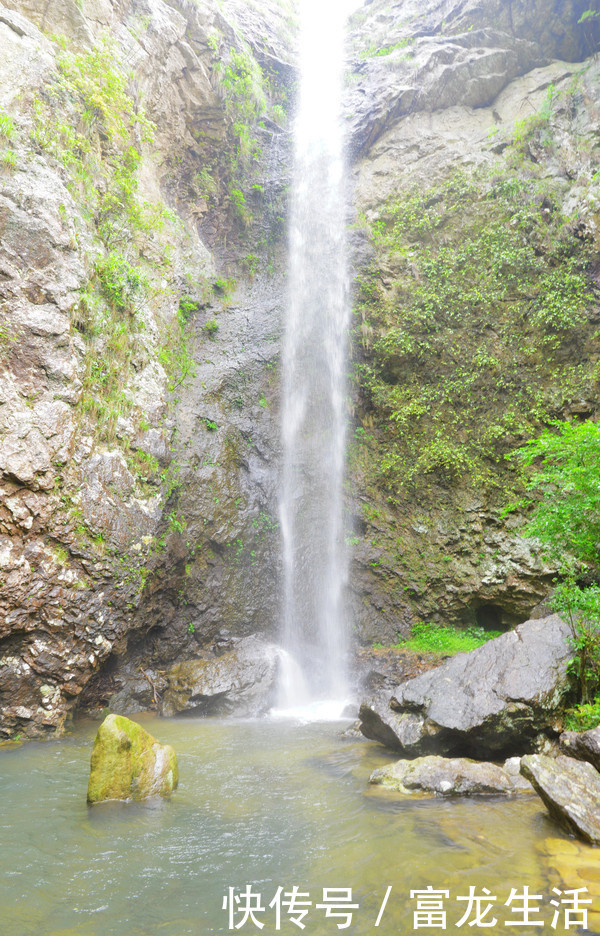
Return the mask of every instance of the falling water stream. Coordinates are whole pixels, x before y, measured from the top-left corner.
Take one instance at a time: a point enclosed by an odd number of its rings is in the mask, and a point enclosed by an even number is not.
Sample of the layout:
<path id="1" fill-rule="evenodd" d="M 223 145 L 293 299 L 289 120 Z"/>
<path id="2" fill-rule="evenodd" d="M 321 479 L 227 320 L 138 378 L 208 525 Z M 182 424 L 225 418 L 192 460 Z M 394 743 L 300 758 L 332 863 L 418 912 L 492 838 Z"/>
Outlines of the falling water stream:
<path id="1" fill-rule="evenodd" d="M 346 659 L 347 625 L 343 596 L 347 568 L 343 532 L 343 488 L 345 453 L 345 378 L 348 301 L 345 227 L 345 182 L 341 104 L 344 28 L 348 4 L 337 0 L 301 0 L 300 81 L 298 108 L 294 129 L 294 169 L 290 227 L 289 296 L 283 355 L 284 389 L 282 429 L 284 456 L 281 508 L 284 560 L 284 645 L 289 656 L 284 658 L 280 705 L 284 708 L 303 706 L 312 700 L 343 699 L 347 693 Z"/>

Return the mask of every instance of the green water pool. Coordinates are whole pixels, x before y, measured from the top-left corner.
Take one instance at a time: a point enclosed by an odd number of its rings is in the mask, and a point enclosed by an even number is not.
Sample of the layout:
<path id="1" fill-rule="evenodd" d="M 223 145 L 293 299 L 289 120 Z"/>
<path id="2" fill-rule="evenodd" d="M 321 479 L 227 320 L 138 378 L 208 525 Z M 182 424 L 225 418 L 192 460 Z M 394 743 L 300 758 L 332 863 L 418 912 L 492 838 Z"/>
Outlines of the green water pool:
<path id="1" fill-rule="evenodd" d="M 0 936 L 198 936 L 229 931 L 230 917 L 222 899 L 250 888 L 250 897 L 240 899 L 232 925 L 242 923 L 241 907 L 259 897 L 261 931 L 249 917 L 234 933 L 277 933 L 275 907 L 268 907 L 281 886 L 288 894 L 295 885 L 310 903 L 302 931 L 283 906 L 280 932 L 312 935 L 380 933 L 384 936 L 442 932 L 441 926 L 414 926 L 418 897 L 409 892 L 430 887 L 440 891 L 447 932 L 528 933 L 577 932 L 575 927 L 566 928 L 562 904 L 555 930 L 552 926 L 551 888 L 562 880 L 574 889 L 584 870 L 591 882 L 600 863 L 596 850 L 572 843 L 556 829 L 536 796 L 510 800 L 407 800 L 366 785 L 370 770 L 394 758 L 377 745 L 342 739 L 340 723 L 302 725 L 265 719 L 249 721 L 200 719 L 166 720 L 144 717 L 141 721 L 159 740 L 173 744 L 179 756 L 180 787 L 170 801 L 86 806 L 86 792 L 90 752 L 97 725 L 83 722 L 65 739 L 0 748 L 1 844 Z M 487 888 L 495 898 L 495 926 L 455 926 L 468 905 L 457 897 L 469 895 L 469 887 Z M 538 904 L 545 927 L 504 925 L 517 918 L 505 904 L 511 889 L 524 889 L 545 899 Z M 337 928 L 344 918 L 331 916 L 322 908 L 324 887 L 343 909 L 345 896 L 358 905 L 347 928 Z M 386 891 L 389 897 L 379 925 L 375 926 Z M 591 897 L 600 909 L 600 896 Z"/>

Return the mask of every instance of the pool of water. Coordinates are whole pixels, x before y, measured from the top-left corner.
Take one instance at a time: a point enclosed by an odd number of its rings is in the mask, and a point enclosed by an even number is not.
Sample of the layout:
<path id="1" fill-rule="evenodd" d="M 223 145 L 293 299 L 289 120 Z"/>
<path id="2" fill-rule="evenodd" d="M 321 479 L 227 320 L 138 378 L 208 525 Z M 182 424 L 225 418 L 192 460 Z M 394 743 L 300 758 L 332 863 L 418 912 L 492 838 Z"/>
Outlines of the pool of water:
<path id="1" fill-rule="evenodd" d="M 497 924 L 491 927 L 462 925 L 463 932 L 512 933 L 566 932 L 563 909 L 554 931 L 550 926 L 553 910 L 546 902 L 563 866 L 574 877 L 570 887 L 579 886 L 582 864 L 600 872 L 597 850 L 577 845 L 558 832 L 537 798 L 481 800 L 407 800 L 366 785 L 370 770 L 394 758 L 376 745 L 342 739 L 340 723 L 303 725 L 281 720 L 252 721 L 139 718 L 158 739 L 176 747 L 180 768 L 180 787 L 170 801 L 86 806 L 89 759 L 97 724 L 79 724 L 72 735 L 57 741 L 0 748 L 0 936 L 202 936 L 229 931 L 229 911 L 222 906 L 230 887 L 243 892 L 249 884 L 266 912 L 254 916 L 266 925 L 260 931 L 249 918 L 236 932 L 277 933 L 275 907 L 268 907 L 280 886 L 289 892 L 295 884 L 313 902 L 303 920 L 307 936 L 343 933 L 404 936 L 414 931 L 416 902 L 409 891 L 431 886 L 449 892 L 441 899 L 450 932 L 465 911 L 469 887 L 487 888 L 495 898 Z M 504 904 L 512 889 L 526 886 L 543 897 L 544 927 L 503 925 L 516 917 Z M 358 904 L 348 928 L 337 929 L 344 918 L 329 916 L 315 905 L 323 902 L 323 888 L 352 888 L 352 902 Z M 281 932 L 303 933 L 282 907 Z M 392 887 L 378 928 L 374 927 L 388 887 Z M 442 927 L 419 927 L 419 931 L 440 932 Z M 243 921 L 239 912 L 233 916 L 234 927 Z"/>

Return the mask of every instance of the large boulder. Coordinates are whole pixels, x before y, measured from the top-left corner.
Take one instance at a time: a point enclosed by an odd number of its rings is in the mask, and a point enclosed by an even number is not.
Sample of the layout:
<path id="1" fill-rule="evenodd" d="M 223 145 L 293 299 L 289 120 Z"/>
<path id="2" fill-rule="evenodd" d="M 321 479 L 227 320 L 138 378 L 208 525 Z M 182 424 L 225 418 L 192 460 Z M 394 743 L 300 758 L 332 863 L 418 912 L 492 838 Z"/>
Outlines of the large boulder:
<path id="1" fill-rule="evenodd" d="M 87 799 L 90 804 L 108 800 L 141 800 L 154 796 L 167 796 L 178 786 L 178 768 L 175 752 L 171 746 L 161 744 L 138 724 L 120 715 L 109 714 L 100 727 L 93 746 Z"/>
<path id="2" fill-rule="evenodd" d="M 600 775 L 591 764 L 563 755 L 553 758 L 542 755 L 529 755 L 521 759 L 521 772 L 531 783 L 543 801 L 552 817 L 566 830 L 577 835 L 593 845 L 600 845 L 600 840 Z"/>
<path id="3" fill-rule="evenodd" d="M 519 774 L 519 758 L 508 759 L 503 766 L 493 763 L 476 761 L 468 758 L 448 758 L 437 756 L 427 756 L 411 760 L 401 760 L 377 769 L 371 774 L 369 782 L 406 794 L 426 793 L 444 796 L 467 795 L 511 795 L 524 792 L 532 792 L 531 784 Z"/>
<path id="4" fill-rule="evenodd" d="M 161 703 L 161 715 L 170 716 L 183 712 L 193 712 L 199 715 L 223 715 L 254 716 L 265 714 L 274 703 L 277 684 L 279 649 L 256 636 L 238 640 L 233 649 L 216 658 L 189 660 L 173 666 L 166 674 L 168 684 Z"/>
<path id="5" fill-rule="evenodd" d="M 559 742 L 560 749 L 564 754 L 582 761 L 587 761 L 600 771 L 600 726 L 584 732 L 565 731 L 560 737 Z"/>
<path id="6" fill-rule="evenodd" d="M 557 717 L 570 692 L 567 664 L 572 655 L 568 626 L 557 614 L 541 620 L 532 620 L 470 652 L 453 657 L 438 668 L 400 685 L 390 697 L 381 695 L 362 703 L 360 710 L 361 729 L 365 736 L 402 752 L 403 756 L 415 757 L 430 753 L 472 755 L 480 759 L 524 753 L 532 749 L 533 741 L 542 733 L 555 734 Z"/>

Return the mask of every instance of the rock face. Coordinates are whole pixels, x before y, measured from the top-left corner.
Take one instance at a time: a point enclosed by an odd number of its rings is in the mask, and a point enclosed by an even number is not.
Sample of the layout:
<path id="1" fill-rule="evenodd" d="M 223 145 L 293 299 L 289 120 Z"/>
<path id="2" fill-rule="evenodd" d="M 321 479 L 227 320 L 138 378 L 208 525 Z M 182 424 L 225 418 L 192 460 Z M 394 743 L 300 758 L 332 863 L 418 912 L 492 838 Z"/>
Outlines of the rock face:
<path id="1" fill-rule="evenodd" d="M 573 653 L 568 643 L 569 627 L 557 615 L 545 619 L 530 621 L 467 654 L 458 654 L 437 668 L 399 686 L 392 696 L 364 702 L 360 709 L 361 728 L 366 736 L 412 757 L 430 753 L 467 754 L 483 757 L 521 753 L 533 745 L 535 737 L 546 732 L 552 733 L 557 716 L 570 691 L 566 667 Z"/>
<path id="2" fill-rule="evenodd" d="M 552 817 L 566 830 L 579 836 L 594 845 L 600 845 L 600 813 L 597 806 L 600 801 L 600 775 L 592 765 L 563 755 L 553 758 L 541 755 L 528 755 L 521 760 L 521 772 L 531 783 L 543 801 Z"/>
<path id="3" fill-rule="evenodd" d="M 353 566 L 350 580 L 355 624 L 363 642 L 394 643 L 417 620 L 507 628 L 549 611 L 537 610 L 551 588 L 553 573 L 532 545 L 518 536 L 523 517 L 503 514 L 507 501 L 517 501 L 514 472 L 504 456 L 540 430 L 546 419 L 594 416 L 599 411 L 594 385 L 594 336 L 599 305 L 595 274 L 589 275 L 587 252 L 598 253 L 598 184 L 592 181 L 598 156 L 598 63 L 589 58 L 597 47 L 599 23 L 577 24 L 586 3 L 504 3 L 500 0 L 395 3 L 375 0 L 358 10 L 351 22 L 346 83 L 346 118 L 357 159 L 353 165 L 354 201 L 361 225 L 353 240 L 357 273 L 353 341 L 356 429 L 352 439 L 350 469 L 354 511 Z M 570 257 L 582 274 L 583 306 L 560 323 L 535 314 L 551 293 L 534 272 L 537 261 L 542 279 L 549 267 L 569 274 L 555 249 L 567 235 Z M 523 254 L 514 264 L 507 260 L 512 223 L 525 210 L 529 220 L 521 227 Z M 496 270 L 496 288 L 485 271 Z"/>
<path id="4" fill-rule="evenodd" d="M 168 796 L 178 786 L 178 769 L 176 756 L 172 746 L 161 744 L 139 725 L 122 716 L 111 714 L 104 721 L 98 730 L 91 757 L 91 764 L 87 798 L 90 805 L 107 800 L 141 800 L 154 796 Z"/>
<path id="5" fill-rule="evenodd" d="M 501 0 L 431 3 L 425 7 L 416 0 L 403 2 L 401 15 L 385 0 L 375 0 L 367 9 L 365 18 L 350 40 L 359 60 L 354 67 L 355 81 L 348 92 L 353 116 L 351 129 L 354 145 L 359 151 L 369 147 L 403 117 L 416 111 L 438 111 L 457 105 L 476 108 L 490 106 L 507 85 L 520 75 L 558 59 L 578 62 L 590 54 L 590 34 L 577 26 L 585 4 L 571 0 L 561 5 L 560 11 L 542 0 L 532 3 L 522 2 L 509 8 Z"/>
<path id="6" fill-rule="evenodd" d="M 167 686 L 161 705 L 161 715 L 170 716 L 183 712 L 205 715 L 224 715 L 255 716 L 265 714 L 274 703 L 278 668 L 278 648 L 255 637 L 251 637 L 237 641 L 235 648 L 216 659 L 190 660 L 177 664 L 166 674 Z"/>
<path id="7" fill-rule="evenodd" d="M 559 739 L 560 750 L 566 755 L 573 757 L 579 760 L 586 761 L 593 765 L 596 770 L 600 771 L 600 727 L 583 732 L 566 731 L 562 733 Z"/>
<path id="8" fill-rule="evenodd" d="M 447 758 L 431 755 L 410 761 L 400 760 L 395 763 L 375 770 L 370 776 L 369 783 L 382 786 L 405 794 L 426 793 L 444 796 L 499 795 L 510 795 L 532 792 L 531 784 L 519 775 L 519 758 L 507 760 L 503 766 L 486 762 L 480 762 L 465 758 Z"/>
<path id="9" fill-rule="evenodd" d="M 276 273 L 287 134 L 267 113 L 294 72 L 288 53 L 292 29 L 274 3 L 257 12 L 231 0 L 226 9 L 212 0 L 123 4 L 107 0 L 87 4 L 9 0 L 0 6 L 0 111 L 4 128 L 0 144 L 0 737 L 60 734 L 71 711 L 87 695 L 100 706 L 118 689 L 118 667 L 133 656 L 145 669 L 150 657 L 162 668 L 198 652 L 227 621 L 241 634 L 267 628 L 276 617 L 273 578 L 247 573 L 253 565 L 276 570 L 275 460 L 277 421 L 272 418 L 275 342 L 279 328 L 281 277 Z M 258 149 L 250 167 L 235 163 L 240 123 L 220 76 L 236 54 L 266 90 L 244 128 Z M 233 187 L 246 207 L 236 213 L 228 191 Z"/>

